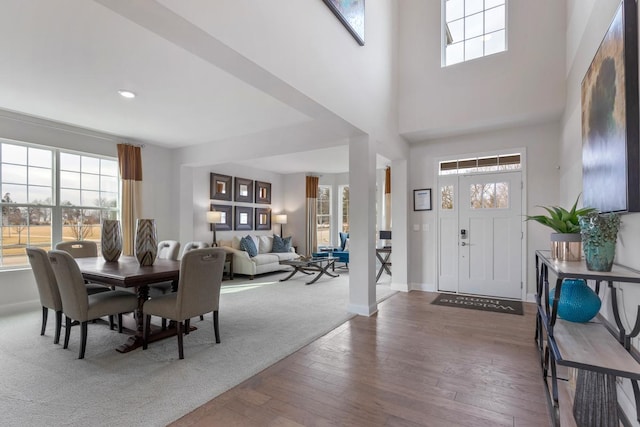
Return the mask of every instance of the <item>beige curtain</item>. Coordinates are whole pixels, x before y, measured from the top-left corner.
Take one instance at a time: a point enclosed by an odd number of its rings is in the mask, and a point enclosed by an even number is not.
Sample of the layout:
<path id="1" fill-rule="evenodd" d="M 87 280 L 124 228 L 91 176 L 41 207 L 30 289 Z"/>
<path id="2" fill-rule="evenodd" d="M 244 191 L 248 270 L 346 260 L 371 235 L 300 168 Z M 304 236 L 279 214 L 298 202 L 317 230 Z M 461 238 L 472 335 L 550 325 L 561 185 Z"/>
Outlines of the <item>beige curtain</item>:
<path id="1" fill-rule="evenodd" d="M 307 256 L 311 256 L 312 252 L 317 252 L 317 219 L 316 221 L 317 207 L 318 187 L 319 177 L 307 176 L 306 180 L 306 246 Z"/>
<path id="2" fill-rule="evenodd" d="M 123 255 L 133 255 L 134 251 L 134 244 L 136 220 L 140 215 L 141 209 L 141 192 L 142 172 L 141 147 L 125 144 L 118 144 L 117 146 L 119 167 L 122 184 L 121 205 L 122 213 L 123 251 Z"/>
<path id="3" fill-rule="evenodd" d="M 384 195 L 385 203 L 385 219 L 384 230 L 391 230 L 391 168 L 387 166 L 385 173 L 385 191 Z"/>

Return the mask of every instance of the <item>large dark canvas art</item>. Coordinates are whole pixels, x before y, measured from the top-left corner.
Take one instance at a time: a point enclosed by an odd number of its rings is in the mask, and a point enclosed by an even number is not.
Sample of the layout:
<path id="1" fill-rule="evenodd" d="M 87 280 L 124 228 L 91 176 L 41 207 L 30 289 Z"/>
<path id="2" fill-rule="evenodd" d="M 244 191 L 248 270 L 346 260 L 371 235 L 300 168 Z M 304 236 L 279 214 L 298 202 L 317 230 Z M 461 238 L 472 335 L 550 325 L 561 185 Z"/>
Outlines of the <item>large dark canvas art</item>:
<path id="1" fill-rule="evenodd" d="M 603 212 L 640 211 L 640 162 L 638 132 L 638 75 L 637 42 L 637 8 L 634 0 L 623 0 L 582 82 L 583 196 L 584 206 L 593 207 Z"/>

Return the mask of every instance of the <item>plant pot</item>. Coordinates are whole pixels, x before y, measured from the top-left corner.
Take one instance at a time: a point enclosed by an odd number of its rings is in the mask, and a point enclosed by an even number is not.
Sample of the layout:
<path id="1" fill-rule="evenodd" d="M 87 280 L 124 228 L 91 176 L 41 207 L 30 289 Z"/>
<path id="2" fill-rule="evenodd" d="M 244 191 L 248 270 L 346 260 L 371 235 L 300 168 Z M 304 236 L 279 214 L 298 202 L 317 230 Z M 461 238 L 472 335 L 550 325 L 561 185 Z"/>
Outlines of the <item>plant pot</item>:
<path id="1" fill-rule="evenodd" d="M 615 251 L 620 220 L 618 215 L 614 213 L 604 215 L 594 214 L 596 213 L 580 217 L 581 234 L 583 245 L 586 265 L 589 270 L 606 272 L 611 271 L 615 255 Z"/>
<path id="2" fill-rule="evenodd" d="M 580 233 L 552 233 L 550 237 L 551 243 L 551 258 L 560 261 L 580 261 L 582 253 L 582 239 Z"/>
<path id="3" fill-rule="evenodd" d="M 150 266 L 154 263 L 157 253 L 157 236 L 155 220 L 153 219 L 138 219 L 137 221 L 135 241 L 135 255 L 138 261 L 141 266 Z"/>
<path id="4" fill-rule="evenodd" d="M 558 316 L 567 321 L 583 323 L 589 321 L 599 312 L 601 305 L 601 301 L 597 294 L 587 285 L 585 280 L 581 279 L 564 279 L 562 283 L 560 296 L 558 302 Z M 549 302 L 552 306 L 555 298 L 555 287 L 550 291 L 549 298 Z"/>
<path id="5" fill-rule="evenodd" d="M 122 247 L 123 245 L 120 221 L 116 220 L 104 220 L 102 225 L 101 238 L 101 249 L 104 259 L 108 262 L 114 262 L 118 260 L 122 252 Z"/>

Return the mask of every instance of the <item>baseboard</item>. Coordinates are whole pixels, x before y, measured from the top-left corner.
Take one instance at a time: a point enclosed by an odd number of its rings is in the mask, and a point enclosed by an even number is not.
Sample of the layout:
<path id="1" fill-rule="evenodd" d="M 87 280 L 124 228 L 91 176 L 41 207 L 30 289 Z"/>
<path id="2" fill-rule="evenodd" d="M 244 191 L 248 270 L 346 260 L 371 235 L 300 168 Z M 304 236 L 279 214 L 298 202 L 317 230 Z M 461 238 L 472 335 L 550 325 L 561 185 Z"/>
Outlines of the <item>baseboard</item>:
<path id="1" fill-rule="evenodd" d="M 416 283 L 414 282 L 410 284 L 410 290 L 414 290 L 428 292 L 436 292 L 436 288 L 435 284 L 420 283 Z"/>
<path id="2" fill-rule="evenodd" d="M 408 292 L 410 289 L 409 285 L 406 283 L 396 283 L 392 282 L 390 285 L 390 289 L 395 290 L 402 292 Z"/>
<path id="3" fill-rule="evenodd" d="M 378 311 L 377 308 L 377 304 L 375 304 L 371 306 L 357 305 L 353 304 L 348 304 L 347 308 L 348 312 L 357 314 L 358 315 L 366 316 L 370 316 L 374 314 Z"/>
<path id="4" fill-rule="evenodd" d="M 32 311 L 39 309 L 41 306 L 39 300 L 33 300 L 29 301 L 17 303 L 12 304 L 0 305 L 0 316 L 3 316 Z"/>
<path id="5" fill-rule="evenodd" d="M 530 302 L 535 303 L 536 301 L 536 297 L 535 299 L 536 294 L 527 294 L 526 297 L 526 302 Z"/>

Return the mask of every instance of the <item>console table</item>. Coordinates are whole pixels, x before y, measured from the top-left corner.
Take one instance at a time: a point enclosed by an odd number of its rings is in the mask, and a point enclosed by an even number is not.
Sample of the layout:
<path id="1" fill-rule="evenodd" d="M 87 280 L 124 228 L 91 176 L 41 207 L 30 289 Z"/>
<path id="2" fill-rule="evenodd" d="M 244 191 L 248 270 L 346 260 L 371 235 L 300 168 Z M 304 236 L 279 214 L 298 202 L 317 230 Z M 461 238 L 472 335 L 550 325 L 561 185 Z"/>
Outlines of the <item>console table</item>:
<path id="1" fill-rule="evenodd" d="M 630 378 L 633 387 L 636 407 L 636 416 L 640 421 L 640 388 L 638 384 L 640 377 L 640 364 L 631 350 L 631 339 L 640 334 L 640 315 L 636 316 L 634 328 L 628 334 L 621 321 L 616 290 L 614 282 L 640 283 L 640 272 L 615 264 L 611 272 L 597 272 L 588 270 L 584 261 L 580 262 L 562 262 L 551 259 L 551 251 L 535 251 L 536 269 L 536 296 L 537 310 L 535 338 L 540 355 L 540 360 L 548 396 L 554 408 L 553 419 L 555 425 L 559 425 L 561 419 L 573 419 L 571 412 L 572 408 L 561 405 L 564 401 L 559 398 L 559 387 L 557 371 L 557 365 L 571 367 L 586 371 L 612 376 L 615 388 L 615 377 Z M 616 326 L 609 325 L 602 319 L 586 323 L 573 323 L 557 318 L 557 304 L 549 305 L 549 271 L 556 277 L 554 301 L 559 300 L 563 279 L 570 278 L 590 280 L 595 282 L 595 291 L 599 294 L 601 282 L 607 282 L 611 292 L 611 306 Z"/>

